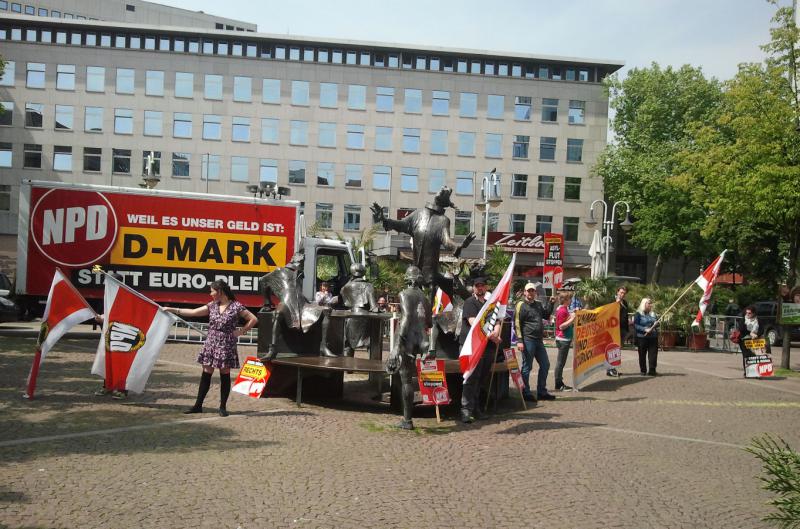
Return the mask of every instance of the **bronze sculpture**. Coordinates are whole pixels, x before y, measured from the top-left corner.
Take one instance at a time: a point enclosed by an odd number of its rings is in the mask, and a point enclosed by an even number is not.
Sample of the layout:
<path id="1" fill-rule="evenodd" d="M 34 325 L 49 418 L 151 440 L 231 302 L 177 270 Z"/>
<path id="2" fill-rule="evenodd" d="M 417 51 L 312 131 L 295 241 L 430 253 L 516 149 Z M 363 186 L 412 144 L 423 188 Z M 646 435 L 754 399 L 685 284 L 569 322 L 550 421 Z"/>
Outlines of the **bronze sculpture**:
<path id="1" fill-rule="evenodd" d="M 416 356 L 425 354 L 428 350 L 428 340 L 427 331 L 432 324 L 430 303 L 421 289 L 422 274 L 418 267 L 411 265 L 406 270 L 405 278 L 408 285 L 399 295 L 400 300 L 399 309 L 398 339 L 385 365 L 387 372 L 391 374 L 399 373 L 402 389 L 403 419 L 398 426 L 403 429 L 410 430 L 414 428 L 412 416 L 415 388 L 413 382 L 413 378 L 416 372 L 415 360 Z"/>
<path id="2" fill-rule="evenodd" d="M 359 263 L 353 263 L 350 268 L 352 279 L 341 288 L 340 295 L 344 304 L 355 314 L 367 312 L 379 312 L 375 294 L 374 286 L 365 279 L 365 266 Z M 369 321 L 365 318 L 355 317 L 346 319 L 344 329 L 344 356 L 353 356 L 355 347 L 366 346 L 369 339 L 368 334 Z"/>

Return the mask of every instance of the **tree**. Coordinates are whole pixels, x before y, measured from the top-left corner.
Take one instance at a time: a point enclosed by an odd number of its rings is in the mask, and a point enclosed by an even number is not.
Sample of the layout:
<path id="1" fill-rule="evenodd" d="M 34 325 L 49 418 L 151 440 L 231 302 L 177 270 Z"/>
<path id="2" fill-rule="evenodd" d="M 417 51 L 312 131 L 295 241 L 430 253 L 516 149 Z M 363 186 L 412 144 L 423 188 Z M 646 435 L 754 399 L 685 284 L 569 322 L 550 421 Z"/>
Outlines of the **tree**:
<path id="1" fill-rule="evenodd" d="M 664 260 L 675 257 L 703 257 L 715 252 L 699 234 L 706 212 L 694 202 L 679 182 L 674 179 L 683 150 L 691 140 L 689 123 L 710 119 L 721 98 L 720 85 L 715 79 L 706 79 L 700 69 L 686 65 L 676 70 L 671 67 L 663 69 L 655 62 L 648 68 L 631 70 L 624 81 L 615 76 L 606 81 L 615 115 L 610 125 L 616 138 L 599 158 L 593 172 L 604 179 L 605 194 L 613 200 L 627 200 L 631 205 L 636 224 L 630 240 L 636 246 L 658 257 L 652 280 L 658 282 Z"/>

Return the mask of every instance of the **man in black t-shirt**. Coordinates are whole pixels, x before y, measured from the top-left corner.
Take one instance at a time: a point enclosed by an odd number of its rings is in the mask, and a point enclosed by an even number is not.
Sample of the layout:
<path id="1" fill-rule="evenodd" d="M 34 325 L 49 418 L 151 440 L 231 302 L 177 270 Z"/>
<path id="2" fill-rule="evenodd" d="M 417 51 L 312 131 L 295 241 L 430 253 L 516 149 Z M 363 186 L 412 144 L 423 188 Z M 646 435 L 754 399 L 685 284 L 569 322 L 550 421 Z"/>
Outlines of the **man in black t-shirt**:
<path id="1" fill-rule="evenodd" d="M 488 381 L 497 346 L 500 341 L 500 325 L 499 322 L 489 336 L 489 340 L 480 361 L 471 375 L 463 386 L 461 405 L 461 421 L 465 423 L 472 423 L 476 418 L 480 419 L 484 417 L 479 405 L 479 398 L 480 388 L 485 386 Z M 460 349 L 463 347 L 472 325 L 479 313 L 485 302 L 485 296 L 487 289 L 486 278 L 480 277 L 474 279 L 473 295 L 465 300 L 462 311 L 462 325 L 459 339 Z"/>

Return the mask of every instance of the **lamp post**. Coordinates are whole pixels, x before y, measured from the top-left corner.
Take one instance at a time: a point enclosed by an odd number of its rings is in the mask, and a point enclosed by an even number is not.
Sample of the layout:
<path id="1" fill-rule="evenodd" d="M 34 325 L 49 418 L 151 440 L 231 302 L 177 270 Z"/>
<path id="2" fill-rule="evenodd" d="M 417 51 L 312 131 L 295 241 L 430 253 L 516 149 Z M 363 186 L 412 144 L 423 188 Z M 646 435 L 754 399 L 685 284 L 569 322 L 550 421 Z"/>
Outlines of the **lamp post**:
<path id="1" fill-rule="evenodd" d="M 485 212 L 485 217 L 483 243 L 483 259 L 486 260 L 489 222 L 489 211 L 491 207 L 498 207 L 502 202 L 499 193 L 499 177 L 496 172 L 496 168 L 493 168 L 490 174 L 483 176 L 481 187 L 481 201 L 476 203 L 476 208 L 481 212 Z"/>
<path id="2" fill-rule="evenodd" d="M 605 247 L 604 266 L 604 276 L 608 276 L 609 255 L 612 238 L 611 234 L 614 222 L 616 219 L 616 210 L 618 206 L 624 205 L 626 209 L 625 220 L 619 223 L 621 229 L 627 233 L 632 229 L 633 223 L 630 219 L 630 205 L 625 201 L 618 201 L 613 204 L 609 215 L 608 203 L 601 199 L 597 199 L 592 202 L 589 209 L 589 216 L 585 221 L 585 225 L 590 228 L 593 228 L 598 224 L 594 217 L 594 208 L 597 203 L 602 204 L 603 208 L 602 220 L 605 233 L 602 240 Z"/>

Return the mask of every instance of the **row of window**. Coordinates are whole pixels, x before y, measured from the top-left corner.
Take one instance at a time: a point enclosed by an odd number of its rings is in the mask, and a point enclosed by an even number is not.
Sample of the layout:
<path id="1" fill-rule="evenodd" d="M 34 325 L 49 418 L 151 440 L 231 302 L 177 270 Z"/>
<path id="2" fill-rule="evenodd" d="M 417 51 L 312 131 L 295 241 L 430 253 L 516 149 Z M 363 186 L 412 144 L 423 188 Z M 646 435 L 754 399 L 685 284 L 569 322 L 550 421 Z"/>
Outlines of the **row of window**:
<path id="1" fill-rule="evenodd" d="M 9 2 L 6 0 L 0 0 L 0 11 L 9 11 L 12 13 L 23 14 L 31 16 L 49 17 L 56 18 L 87 20 L 97 20 L 96 18 L 88 17 L 83 15 L 66 12 L 62 12 L 54 9 L 48 11 L 48 8 L 38 7 L 31 5 L 23 5 L 17 2 Z"/>
<path id="2" fill-rule="evenodd" d="M 286 177 L 279 180 L 294 185 L 314 184 L 325 187 L 334 187 L 343 180 L 345 188 L 364 188 L 364 166 L 357 164 L 344 164 L 344 173 L 338 173 L 336 164 L 329 162 L 316 162 L 316 178 L 307 175 L 311 163 L 301 160 L 288 160 Z M 427 193 L 435 193 L 445 185 L 452 186 L 457 195 L 473 196 L 476 174 L 471 171 L 455 170 L 455 182 L 450 181 L 445 169 L 428 169 L 427 174 Z M 221 156 L 214 154 L 205 154 L 198 156 L 201 162 L 200 179 L 218 181 L 222 178 Z M 111 149 L 111 173 L 131 175 L 134 152 L 129 149 Z M 250 182 L 251 157 L 231 156 L 230 161 L 230 181 L 246 183 Z M 192 153 L 172 152 L 170 174 L 176 178 L 191 178 Z M 402 167 L 399 171 L 400 190 L 406 192 L 420 192 L 421 169 L 412 167 Z M 371 189 L 382 191 L 390 191 L 393 171 L 392 166 L 372 165 Z M 162 176 L 162 153 L 158 151 L 141 151 L 141 166 L 143 175 Z M 86 172 L 103 172 L 103 148 L 83 147 L 82 169 Z M 52 162 L 54 171 L 73 171 L 73 148 L 69 146 L 54 146 Z M 24 144 L 22 167 L 28 169 L 43 169 L 43 146 L 39 144 Z M 278 184 L 279 179 L 278 160 L 258 158 L 258 181 Z M 538 175 L 536 193 L 537 199 L 550 200 L 555 199 L 556 176 Z M 511 179 L 511 198 L 529 198 L 529 174 L 512 174 Z M 581 196 L 581 177 L 565 177 L 563 199 L 569 201 L 579 201 Z M 0 143 L 0 167 L 11 168 L 13 164 L 12 143 Z"/>
<path id="3" fill-rule="evenodd" d="M 134 109 L 115 107 L 113 115 L 113 130 L 115 134 L 134 135 Z M 367 126 L 359 124 L 349 124 L 343 127 L 346 149 L 364 150 L 366 146 Z M 205 113 L 202 118 L 202 140 L 221 141 L 223 137 L 223 116 Z M 340 128 L 337 123 L 319 122 L 317 130 L 317 146 L 327 148 L 334 148 L 338 146 Z M 105 109 L 101 107 L 84 107 L 83 131 L 101 134 L 104 130 Z M 160 111 L 143 110 L 143 136 L 164 136 L 164 113 Z M 447 130 L 430 130 L 427 140 L 430 154 L 439 155 L 449 155 L 451 133 Z M 176 112 L 172 116 L 172 137 L 190 139 L 193 135 L 193 114 Z M 70 105 L 55 105 L 54 130 L 75 131 L 75 108 Z M 251 117 L 233 116 L 231 120 L 230 139 L 234 142 L 251 142 Z M 309 121 L 289 120 L 289 144 L 295 146 L 309 146 Z M 402 153 L 422 153 L 422 128 L 402 128 Z M 456 152 L 459 156 L 476 156 L 477 132 L 457 131 L 452 135 L 457 137 Z M 24 126 L 30 128 L 44 128 L 45 105 L 38 103 L 25 103 Z M 274 118 L 261 118 L 261 143 L 280 144 L 279 120 Z M 530 159 L 530 135 L 513 135 L 509 143 L 512 159 Z M 393 151 L 394 127 L 375 126 L 374 149 L 378 151 Z M 503 158 L 503 134 L 484 133 L 484 156 L 488 158 Z M 557 137 L 539 137 L 539 160 L 556 161 Z M 582 162 L 584 139 L 567 138 L 566 162 Z M 0 102 L 5 110 L 0 116 L 0 126 L 13 126 L 14 102 Z"/>
<path id="4" fill-rule="evenodd" d="M 449 116 L 451 111 L 451 92 L 433 89 L 425 103 L 430 105 L 432 116 Z M 226 79 L 222 75 L 204 74 L 203 97 L 209 100 L 223 100 Z M 116 94 L 136 94 L 136 70 L 127 68 L 116 68 L 115 89 Z M 338 83 L 319 83 L 319 93 L 315 92 L 320 108 L 338 108 L 340 91 Z M 232 88 L 233 102 L 253 102 L 253 78 L 245 76 L 234 76 Z M 57 64 L 55 84 L 57 90 L 74 91 L 76 86 L 76 65 Z M 165 72 L 158 70 L 146 70 L 144 87 L 146 96 L 165 96 Z M 296 106 L 310 106 L 312 82 L 294 79 L 291 83 L 290 102 Z M 175 98 L 194 98 L 194 73 L 175 72 L 173 91 Z M 28 62 L 26 68 L 26 88 L 46 89 L 46 64 Z M 106 87 L 105 78 L 105 67 L 87 66 L 84 86 L 87 92 L 104 92 Z M 363 85 L 347 85 L 346 104 L 349 110 L 367 110 L 367 87 Z M 377 86 L 375 90 L 375 112 L 394 112 L 396 88 Z M 421 114 L 423 109 L 423 89 L 405 88 L 403 92 L 403 112 L 411 114 Z M 478 93 L 459 92 L 458 116 L 468 118 L 476 118 L 478 114 Z M 262 79 L 261 102 L 268 104 L 281 104 L 281 79 Z M 514 96 L 514 119 L 518 121 L 530 121 L 534 109 L 532 96 Z M 505 95 L 488 94 L 486 100 L 486 117 L 490 119 L 505 119 Z M 554 123 L 558 121 L 560 100 L 556 98 L 541 98 L 541 122 Z M 585 100 L 568 100 L 567 121 L 570 125 L 585 124 Z M 14 86 L 15 62 L 8 61 L 4 75 L 0 79 L 0 86 Z"/>
<path id="5" fill-rule="evenodd" d="M 309 45 L 289 45 L 266 40 L 256 41 L 234 41 L 223 39 L 163 35 L 147 35 L 118 32 L 110 33 L 69 29 L 21 27 L 0 27 L 0 40 L 7 40 L 78 46 L 135 49 L 170 52 L 243 57 L 374 67 L 378 68 L 407 69 L 506 77 L 587 82 L 599 82 L 606 73 L 602 67 L 575 66 L 523 61 L 518 62 L 488 59 L 481 57 L 431 56 L 418 51 L 376 52 L 368 49 L 356 50 L 339 49 Z"/>

